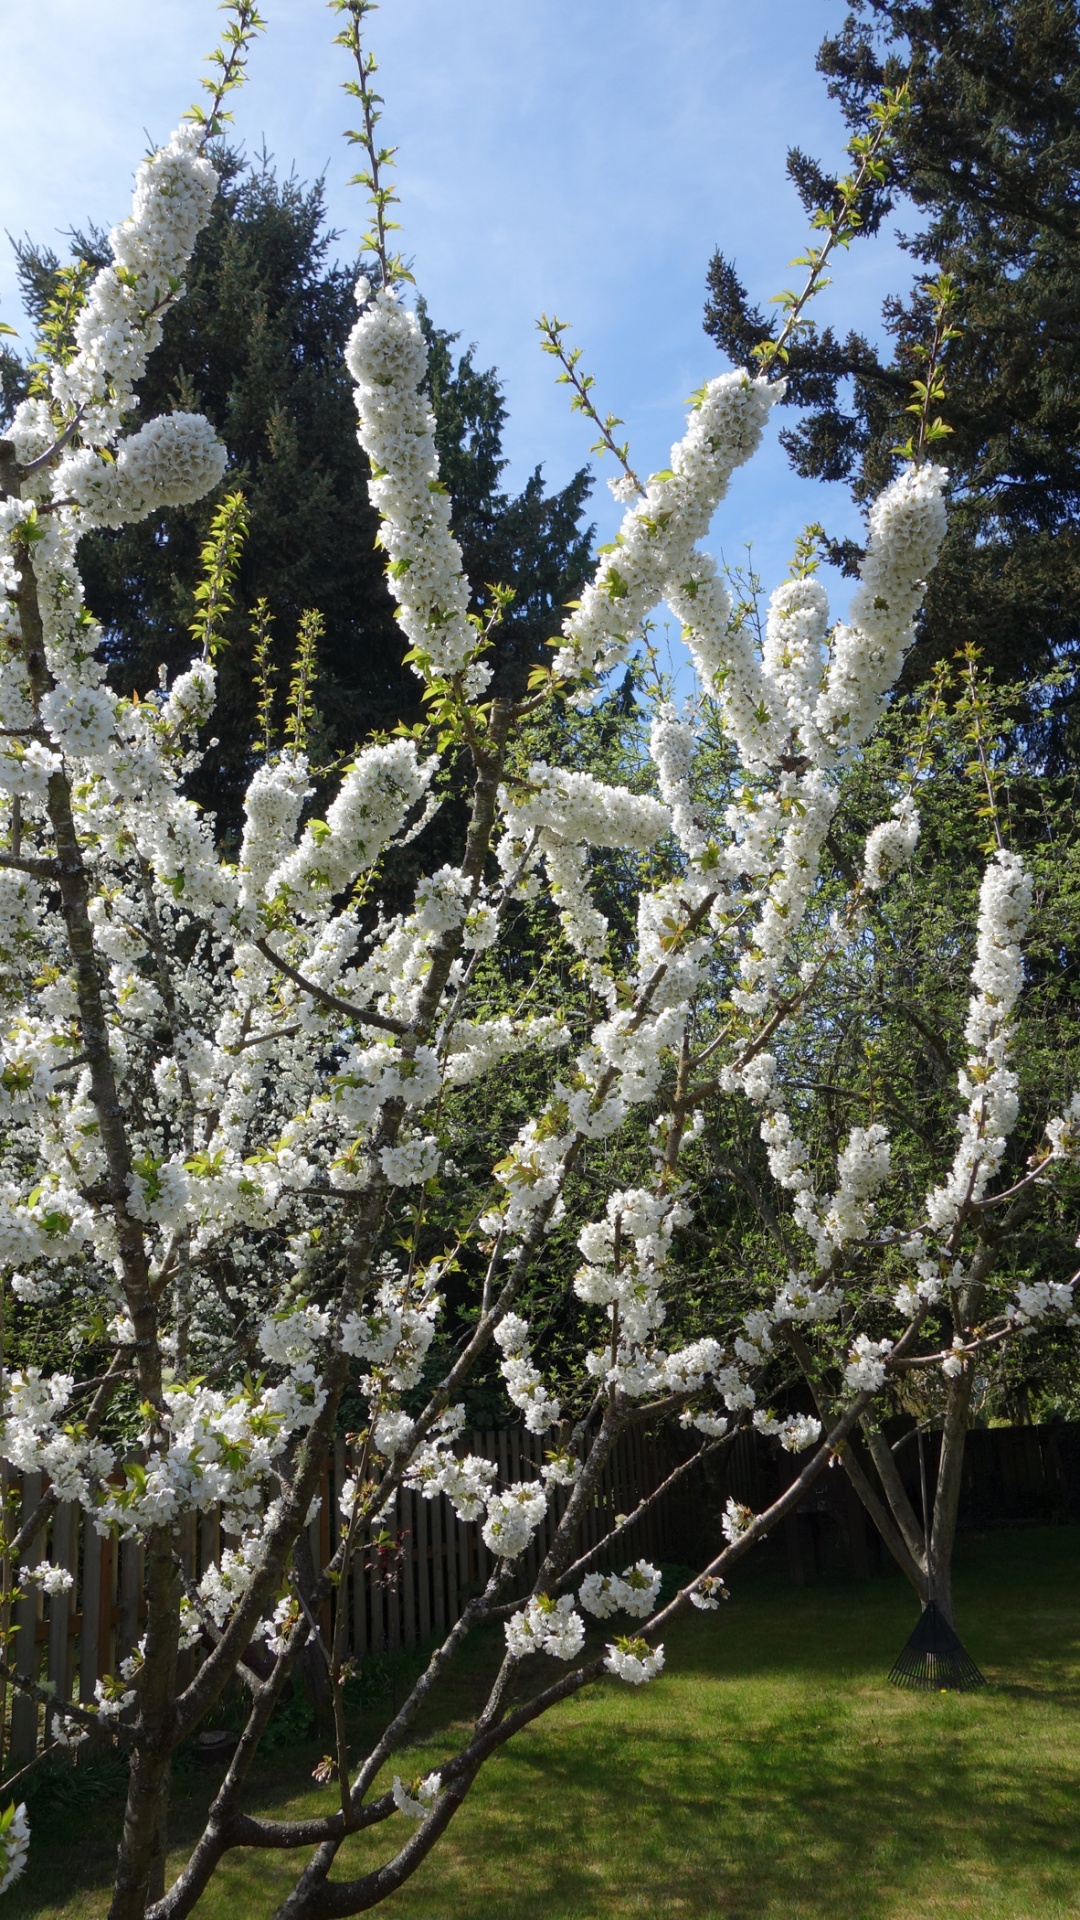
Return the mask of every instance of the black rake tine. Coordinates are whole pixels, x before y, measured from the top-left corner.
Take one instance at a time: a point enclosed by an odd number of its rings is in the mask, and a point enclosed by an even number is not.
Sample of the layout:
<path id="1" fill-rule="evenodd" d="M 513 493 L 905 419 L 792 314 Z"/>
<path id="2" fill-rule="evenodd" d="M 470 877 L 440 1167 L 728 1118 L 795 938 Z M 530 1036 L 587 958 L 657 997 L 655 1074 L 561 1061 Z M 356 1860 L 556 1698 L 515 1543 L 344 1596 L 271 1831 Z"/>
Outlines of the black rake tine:
<path id="1" fill-rule="evenodd" d="M 894 1685 L 912 1690 L 935 1691 L 970 1691 L 986 1684 L 984 1677 L 935 1603 L 931 1601 L 927 1606 L 908 1641 L 887 1676 Z"/>

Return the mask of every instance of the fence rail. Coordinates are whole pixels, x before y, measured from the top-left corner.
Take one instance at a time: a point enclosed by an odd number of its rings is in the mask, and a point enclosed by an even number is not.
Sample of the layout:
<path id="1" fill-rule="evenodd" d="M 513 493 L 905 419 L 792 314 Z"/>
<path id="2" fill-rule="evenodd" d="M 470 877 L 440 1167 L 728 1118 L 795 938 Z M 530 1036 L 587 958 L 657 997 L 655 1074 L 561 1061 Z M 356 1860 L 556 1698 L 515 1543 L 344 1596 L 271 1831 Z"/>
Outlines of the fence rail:
<path id="1" fill-rule="evenodd" d="M 58 1699 L 93 1699 L 96 1680 L 114 1672 L 139 1641 L 145 1617 L 143 1551 L 138 1542 L 100 1536 L 79 1509 L 60 1503 L 22 1561 L 27 1569 L 45 1557 L 73 1574 L 70 1592 L 48 1596 L 29 1584 L 15 1604 L 13 1662 L 17 1671 L 52 1685 Z M 347 1649 L 355 1656 L 412 1646 L 447 1631 L 489 1574 L 491 1559 L 477 1522 L 460 1522 L 444 1495 L 429 1501 L 406 1489 L 397 1498 L 389 1549 L 363 1538 L 344 1582 L 325 1610 L 323 1626 L 330 1627 L 335 1607 L 347 1607 Z M 960 1519 L 961 1527 L 1080 1518 L 1080 1422 L 1052 1426 L 979 1430 L 968 1434 Z M 755 1433 L 743 1430 L 720 1451 L 706 1477 L 691 1472 L 621 1536 L 611 1563 L 621 1566 L 640 1556 L 699 1564 L 719 1547 L 719 1512 L 728 1493 L 758 1512 L 773 1500 L 797 1464 Z M 797 1585 L 825 1570 L 863 1575 L 888 1564 L 843 1473 L 825 1474 L 782 1529 L 790 1575 Z M 690 1448 L 677 1429 L 623 1433 L 613 1450 L 581 1528 L 577 1551 L 585 1552 L 663 1483 Z M 50 1710 L 0 1681 L 0 1772 L 8 1776 L 31 1761 L 51 1742 Z M 474 1430 L 464 1438 L 468 1450 L 497 1462 L 501 1483 L 538 1476 L 544 1442 L 520 1428 Z M 228 1543 L 217 1511 L 186 1517 L 177 1528 L 177 1552 L 188 1577 L 197 1581 Z M 312 1557 L 319 1567 L 329 1559 L 338 1526 L 338 1497 L 349 1467 L 342 1437 L 324 1473 L 319 1510 L 308 1528 Z M 530 1583 L 565 1508 L 569 1491 L 556 1488 L 546 1516 L 522 1559 Z M 42 1474 L 19 1475 L 8 1469 L 8 1479 L 27 1518 L 47 1488 Z M 918 1508 L 917 1454 L 909 1444 L 896 1457 Z M 931 1490 L 936 1472 L 938 1436 L 929 1435 L 926 1453 Z M 192 1672 L 197 1653 L 182 1654 L 182 1679 Z"/>
<path id="2" fill-rule="evenodd" d="M 140 1639 L 145 1618 L 143 1549 L 140 1542 L 99 1535 L 77 1506 L 60 1503 L 20 1563 L 27 1570 L 46 1558 L 74 1576 L 70 1591 L 49 1595 L 28 1583 L 14 1606 L 11 1662 L 17 1672 L 49 1685 L 58 1700 L 93 1700 L 96 1680 L 115 1672 Z M 327 1629 L 338 1606 L 347 1607 L 347 1647 L 354 1656 L 412 1646 L 449 1629 L 488 1576 L 492 1561 L 477 1522 L 461 1522 L 444 1494 L 429 1500 L 407 1489 L 397 1495 L 396 1515 L 386 1528 L 393 1546 L 362 1538 L 348 1575 L 323 1612 Z M 664 1481 L 682 1457 L 678 1435 L 628 1431 L 616 1443 L 582 1524 L 578 1552 L 585 1552 Z M 0 1770 L 7 1776 L 27 1764 L 51 1742 L 51 1710 L 0 1681 Z M 693 1495 L 684 1481 L 621 1536 L 616 1556 L 621 1565 L 641 1555 L 665 1558 L 693 1522 Z M 465 1437 L 468 1450 L 498 1463 L 500 1483 L 538 1477 L 545 1443 L 522 1428 L 474 1430 Z M 319 1507 L 307 1530 L 313 1559 L 319 1568 L 329 1560 L 337 1539 L 339 1493 L 348 1471 L 346 1443 L 340 1436 L 323 1476 Z M 229 1543 L 217 1510 L 185 1516 L 177 1528 L 177 1554 L 189 1579 L 198 1580 Z M 556 1488 L 546 1516 L 522 1559 L 531 1583 L 565 1507 L 570 1490 Z M 44 1475 L 9 1472 L 9 1484 L 20 1497 L 20 1521 L 30 1516 L 47 1488 Z M 179 1656 L 189 1675 L 198 1656 L 191 1652 Z"/>

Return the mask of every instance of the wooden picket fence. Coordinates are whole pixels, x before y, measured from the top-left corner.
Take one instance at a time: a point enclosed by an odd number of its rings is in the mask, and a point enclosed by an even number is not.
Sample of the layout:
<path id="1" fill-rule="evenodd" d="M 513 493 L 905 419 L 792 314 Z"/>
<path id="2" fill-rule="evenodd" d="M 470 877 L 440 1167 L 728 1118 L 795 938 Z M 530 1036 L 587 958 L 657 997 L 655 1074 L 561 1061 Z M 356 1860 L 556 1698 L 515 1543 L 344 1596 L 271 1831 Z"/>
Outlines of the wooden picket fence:
<path id="1" fill-rule="evenodd" d="M 138 1542 L 100 1536 L 78 1508 L 61 1502 L 21 1563 L 27 1569 L 45 1557 L 73 1573 L 73 1586 L 67 1593 L 47 1596 L 30 1584 L 14 1605 L 15 1638 L 10 1658 L 17 1672 L 49 1684 L 58 1699 L 93 1700 L 96 1680 L 115 1672 L 141 1636 L 145 1618 L 143 1550 Z M 349 1652 L 356 1656 L 413 1646 L 448 1630 L 486 1579 L 492 1562 L 477 1522 L 460 1522 L 445 1495 L 428 1500 L 405 1489 L 398 1494 L 396 1524 L 387 1527 L 392 1547 L 362 1540 L 347 1579 L 325 1611 L 323 1626 L 330 1628 L 333 1607 L 347 1607 Z M 679 1434 L 664 1429 L 656 1434 L 627 1431 L 614 1448 L 579 1536 L 579 1553 L 598 1543 L 619 1515 L 628 1514 L 666 1479 L 685 1452 Z M 620 1567 L 643 1554 L 654 1559 L 679 1557 L 688 1528 L 693 1529 L 695 1497 L 691 1473 L 620 1538 L 615 1558 Z M 50 1712 L 21 1691 L 0 1684 L 0 1777 L 10 1777 L 51 1744 Z M 465 1449 L 497 1462 L 501 1484 L 538 1476 L 545 1442 L 521 1428 L 474 1430 L 464 1437 Z M 345 1438 L 340 1437 L 323 1479 L 319 1509 L 308 1530 L 316 1567 L 329 1560 L 338 1525 L 338 1494 L 348 1471 Z M 185 1516 L 178 1529 L 177 1550 L 188 1576 L 197 1580 L 226 1544 L 218 1510 Z M 531 1582 L 570 1493 L 559 1487 L 522 1563 Z M 21 1497 L 21 1517 L 29 1516 L 47 1488 L 43 1475 L 8 1472 L 8 1483 Z M 191 1673 L 196 1653 L 181 1655 L 181 1683 Z"/>

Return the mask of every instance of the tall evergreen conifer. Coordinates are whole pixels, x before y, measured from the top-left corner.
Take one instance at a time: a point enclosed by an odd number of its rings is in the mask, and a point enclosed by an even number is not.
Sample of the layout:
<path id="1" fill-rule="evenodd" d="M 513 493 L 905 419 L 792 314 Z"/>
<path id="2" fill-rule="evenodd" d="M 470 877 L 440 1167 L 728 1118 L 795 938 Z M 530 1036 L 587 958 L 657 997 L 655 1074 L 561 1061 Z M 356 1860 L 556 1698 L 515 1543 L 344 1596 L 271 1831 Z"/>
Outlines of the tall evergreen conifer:
<path id="1" fill-rule="evenodd" d="M 821 46 L 817 62 L 851 126 L 861 126 L 880 88 L 909 76 L 912 105 L 899 127 L 891 181 L 867 206 L 864 233 L 873 233 L 893 205 L 907 199 L 920 217 L 904 244 L 919 266 L 919 284 L 911 295 L 887 300 L 883 317 L 893 350 L 884 352 L 856 331 L 841 338 L 827 327 L 792 346 L 788 403 L 805 411 L 783 438 L 793 466 L 804 475 L 847 481 L 860 504 L 881 489 L 909 432 L 904 413 L 930 326 L 924 280 L 942 270 L 954 277 L 960 333 L 946 360 L 946 458 L 953 474 L 950 531 L 926 599 L 920 643 L 909 660 L 908 681 L 972 640 L 998 679 L 1037 682 L 1056 666 L 1066 676 L 1049 701 L 1032 694 L 1027 739 L 1037 758 L 1060 763 L 1077 745 L 1074 681 L 1080 665 L 1080 23 L 1073 0 L 857 0 L 841 31 Z M 718 253 L 710 263 L 705 328 L 737 363 L 770 331 L 770 322 L 751 304 L 732 264 Z M 834 185 L 813 160 L 793 150 L 787 168 L 808 209 L 829 202 Z M 852 570 L 858 558 L 854 543 L 837 543 L 834 553 Z"/>

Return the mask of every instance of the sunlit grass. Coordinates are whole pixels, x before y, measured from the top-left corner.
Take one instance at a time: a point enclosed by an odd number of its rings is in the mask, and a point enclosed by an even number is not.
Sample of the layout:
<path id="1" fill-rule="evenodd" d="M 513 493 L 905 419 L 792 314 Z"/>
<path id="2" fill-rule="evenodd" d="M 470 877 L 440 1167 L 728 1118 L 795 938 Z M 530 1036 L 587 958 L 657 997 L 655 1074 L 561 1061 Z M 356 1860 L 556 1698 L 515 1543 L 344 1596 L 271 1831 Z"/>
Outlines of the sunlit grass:
<path id="1" fill-rule="evenodd" d="M 968 1696 L 898 1693 L 884 1678 L 916 1615 L 899 1579 L 794 1591 L 777 1580 L 747 1576 L 720 1614 L 694 1617 L 668 1636 L 666 1674 L 641 1692 L 611 1682 L 538 1723 L 491 1763 L 430 1861 L 386 1906 L 387 1920 L 602 1920 L 674 1915 L 706 1920 L 1080 1920 L 1080 1529 L 994 1533 L 965 1543 L 959 1589 L 963 1636 L 992 1685 Z M 104 1805 L 39 1820 L 27 1880 L 7 1898 L 5 1920 L 96 1920 L 104 1911 L 117 1808 Z M 204 1920 L 256 1920 L 270 1915 L 294 1876 L 277 1856 L 235 1853 L 197 1910 Z M 437 1762 L 477 1696 L 492 1649 L 478 1648 L 435 1722 L 395 1764 L 407 1778 Z M 252 1804 L 280 1813 L 327 1807 L 329 1797 L 309 1780 L 315 1748 L 276 1755 L 259 1776 Z M 408 1832 L 397 1817 L 343 1850 L 340 1867 L 354 1872 L 380 1861 Z M 177 1809 L 176 1832 L 193 1827 L 207 1784 L 189 1774 Z"/>

